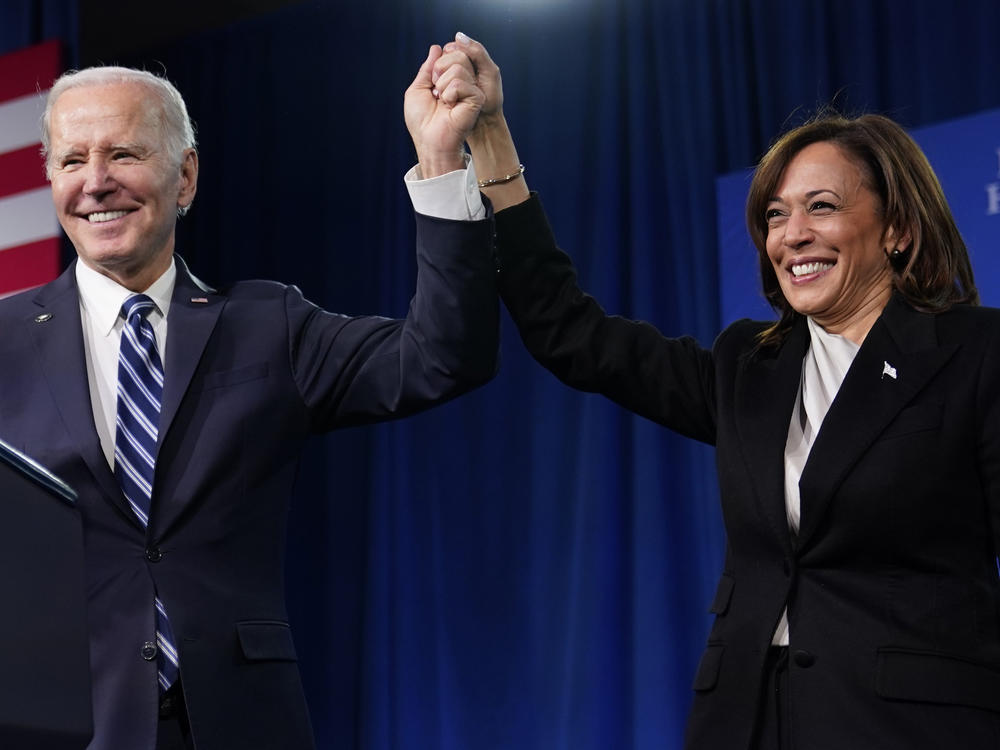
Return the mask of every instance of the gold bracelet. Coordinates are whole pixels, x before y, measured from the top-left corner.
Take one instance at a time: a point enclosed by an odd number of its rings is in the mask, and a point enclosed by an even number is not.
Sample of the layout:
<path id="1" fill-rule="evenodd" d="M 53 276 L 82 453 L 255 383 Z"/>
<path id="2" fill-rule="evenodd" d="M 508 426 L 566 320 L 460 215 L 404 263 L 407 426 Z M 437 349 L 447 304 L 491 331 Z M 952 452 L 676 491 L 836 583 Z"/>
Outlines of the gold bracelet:
<path id="1" fill-rule="evenodd" d="M 478 181 L 478 188 L 484 188 L 496 185 L 507 183 L 521 176 L 525 170 L 525 166 L 520 163 L 516 171 L 499 178 L 492 178 Z"/>

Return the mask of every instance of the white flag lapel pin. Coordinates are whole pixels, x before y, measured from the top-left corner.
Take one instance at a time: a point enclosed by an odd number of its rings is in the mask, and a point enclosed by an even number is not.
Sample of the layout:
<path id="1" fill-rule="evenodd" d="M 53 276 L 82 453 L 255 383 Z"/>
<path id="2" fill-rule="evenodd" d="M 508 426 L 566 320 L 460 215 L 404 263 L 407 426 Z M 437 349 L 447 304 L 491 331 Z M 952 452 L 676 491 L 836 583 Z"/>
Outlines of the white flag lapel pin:
<path id="1" fill-rule="evenodd" d="M 897 373 L 896 368 L 891 365 L 885 360 L 882 373 L 882 379 L 885 379 L 887 376 L 893 379 L 897 379 Z"/>

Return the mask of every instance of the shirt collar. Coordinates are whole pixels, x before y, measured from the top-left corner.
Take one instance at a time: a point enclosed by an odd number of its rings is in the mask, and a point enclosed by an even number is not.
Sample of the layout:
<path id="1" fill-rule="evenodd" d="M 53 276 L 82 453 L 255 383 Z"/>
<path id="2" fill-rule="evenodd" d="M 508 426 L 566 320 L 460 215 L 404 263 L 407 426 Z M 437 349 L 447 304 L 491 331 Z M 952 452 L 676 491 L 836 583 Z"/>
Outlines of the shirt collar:
<path id="1" fill-rule="evenodd" d="M 835 361 L 845 374 L 861 346 L 842 335 L 829 333 L 811 317 L 807 317 L 809 332 L 812 345 L 811 349 L 816 356 L 823 357 Z"/>
<path id="2" fill-rule="evenodd" d="M 75 267 L 75 272 L 81 303 L 95 325 L 97 331 L 104 336 L 110 335 L 119 319 L 122 303 L 135 293 L 123 287 L 113 280 L 78 260 Z M 167 316 L 177 274 L 175 261 L 172 256 L 169 268 L 149 287 L 143 293 L 151 298 L 163 319 Z"/>

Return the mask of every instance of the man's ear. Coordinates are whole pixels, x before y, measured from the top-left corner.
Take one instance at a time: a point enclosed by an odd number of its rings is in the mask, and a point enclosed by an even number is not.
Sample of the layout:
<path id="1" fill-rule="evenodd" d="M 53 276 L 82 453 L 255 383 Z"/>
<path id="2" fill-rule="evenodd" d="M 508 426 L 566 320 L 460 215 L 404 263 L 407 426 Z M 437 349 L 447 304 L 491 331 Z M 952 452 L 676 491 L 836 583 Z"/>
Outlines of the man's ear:
<path id="1" fill-rule="evenodd" d="M 180 188 L 177 201 L 178 207 L 183 209 L 189 206 L 193 201 L 196 193 L 198 172 L 198 159 L 197 150 L 190 148 L 184 151 L 180 168 Z"/>

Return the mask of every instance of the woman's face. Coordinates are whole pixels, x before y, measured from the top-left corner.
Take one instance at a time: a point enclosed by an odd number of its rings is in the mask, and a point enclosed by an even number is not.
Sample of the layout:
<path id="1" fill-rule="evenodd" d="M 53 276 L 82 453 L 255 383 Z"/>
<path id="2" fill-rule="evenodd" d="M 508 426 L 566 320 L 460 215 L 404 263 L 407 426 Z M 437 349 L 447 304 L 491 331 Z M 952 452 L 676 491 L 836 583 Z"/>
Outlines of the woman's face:
<path id="1" fill-rule="evenodd" d="M 766 250 L 786 299 L 794 310 L 815 320 L 827 330 L 861 341 L 891 296 L 891 274 L 885 250 L 892 251 L 898 244 L 893 232 L 884 226 L 879 198 L 867 187 L 863 170 L 832 142 L 818 142 L 805 147 L 788 163 L 766 208 L 767 227 Z"/>

